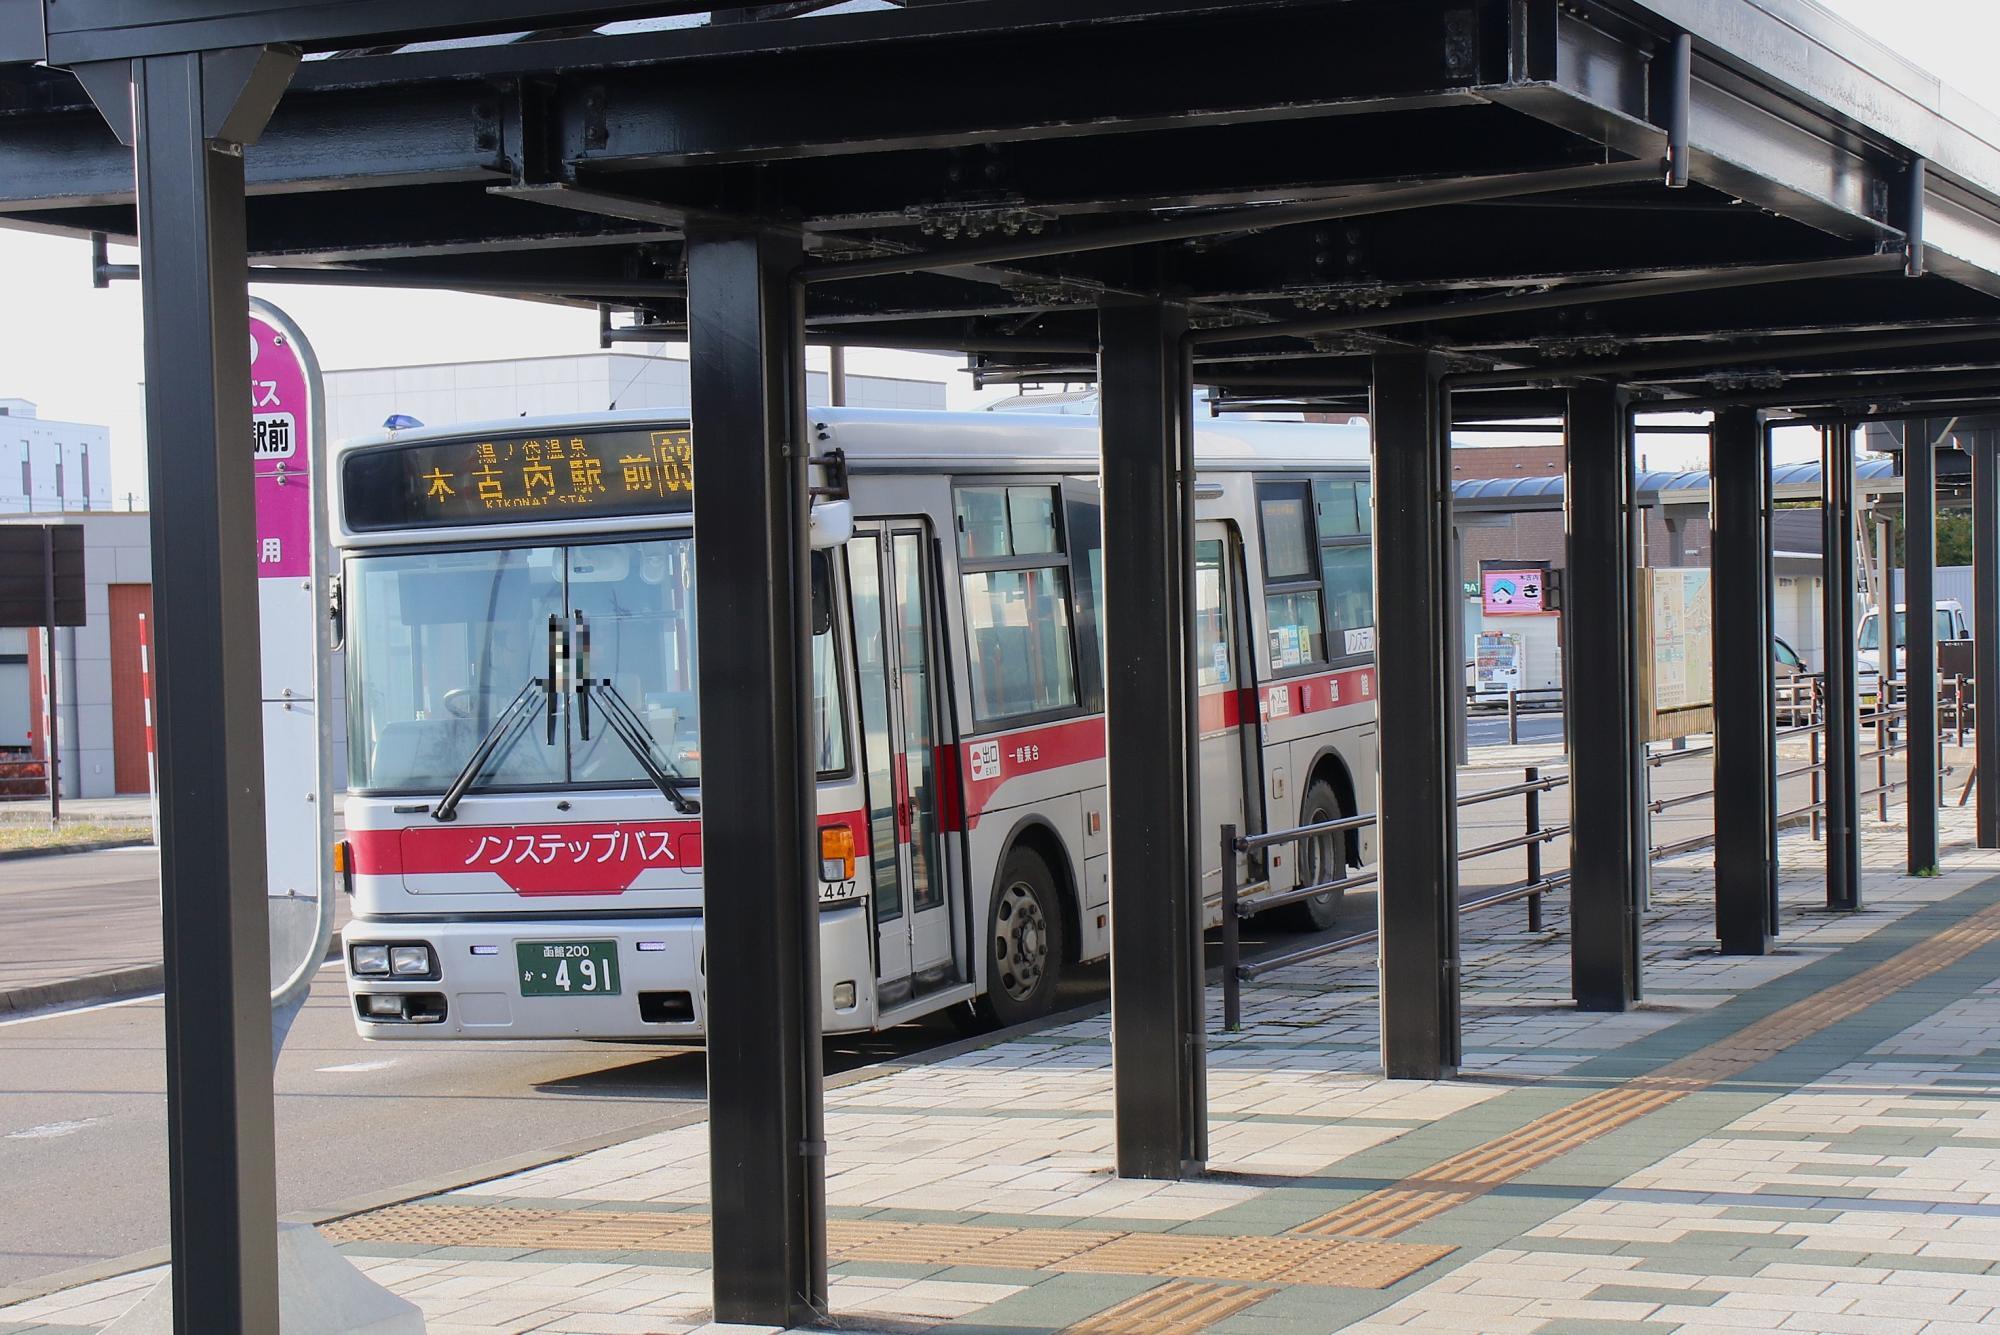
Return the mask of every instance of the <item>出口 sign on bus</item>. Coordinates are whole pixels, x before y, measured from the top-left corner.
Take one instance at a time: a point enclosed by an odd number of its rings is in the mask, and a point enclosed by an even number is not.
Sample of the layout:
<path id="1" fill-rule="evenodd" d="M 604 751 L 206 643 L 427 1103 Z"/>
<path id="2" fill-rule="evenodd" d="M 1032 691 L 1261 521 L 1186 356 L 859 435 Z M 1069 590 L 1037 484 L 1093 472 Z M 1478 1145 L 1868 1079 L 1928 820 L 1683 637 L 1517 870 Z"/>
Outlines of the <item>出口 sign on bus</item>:
<path id="1" fill-rule="evenodd" d="M 693 493 L 691 434 L 687 428 L 657 429 L 643 427 L 574 433 L 480 437 L 386 445 L 353 453 L 345 460 L 341 477 L 350 525 L 357 530 L 413 526 L 502 523 L 555 517 L 620 516 L 691 510 Z"/>

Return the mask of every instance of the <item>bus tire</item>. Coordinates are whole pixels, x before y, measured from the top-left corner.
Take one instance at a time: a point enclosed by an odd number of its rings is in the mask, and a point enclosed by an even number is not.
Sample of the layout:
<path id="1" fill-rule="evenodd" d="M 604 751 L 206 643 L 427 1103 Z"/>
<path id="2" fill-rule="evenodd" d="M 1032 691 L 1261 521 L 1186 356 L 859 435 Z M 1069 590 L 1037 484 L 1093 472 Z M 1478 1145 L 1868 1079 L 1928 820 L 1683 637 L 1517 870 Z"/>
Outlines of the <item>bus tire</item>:
<path id="1" fill-rule="evenodd" d="M 981 1018 L 996 1026 L 1012 1026 L 1042 1017 L 1053 1009 L 1067 949 L 1063 908 L 1055 880 L 1041 856 L 1030 848 L 1015 847 L 1006 858 L 988 912 L 984 939 L 987 990 L 974 1007 Z"/>
<path id="2" fill-rule="evenodd" d="M 1341 879 L 1346 869 L 1346 835 L 1335 834 L 1316 837 L 1301 843 L 1296 854 L 1298 885 Z M 1331 891 L 1279 909 L 1274 916 L 1285 926 L 1300 931 L 1326 931 L 1336 924 L 1344 891 Z M 1315 778 L 1309 786 L 1300 812 L 1301 826 L 1340 818 L 1348 814 L 1331 784 L 1324 778 Z"/>

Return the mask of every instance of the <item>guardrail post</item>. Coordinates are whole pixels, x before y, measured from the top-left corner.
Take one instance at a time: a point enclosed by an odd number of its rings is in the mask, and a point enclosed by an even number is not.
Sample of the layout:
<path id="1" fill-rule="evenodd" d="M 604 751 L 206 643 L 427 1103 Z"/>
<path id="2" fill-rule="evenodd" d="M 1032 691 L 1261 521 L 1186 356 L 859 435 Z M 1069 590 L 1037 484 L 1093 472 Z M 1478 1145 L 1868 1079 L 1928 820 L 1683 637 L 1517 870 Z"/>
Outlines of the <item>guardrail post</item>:
<path id="1" fill-rule="evenodd" d="M 1821 733 L 1816 729 L 1809 733 L 1810 787 L 1810 839 L 1816 843 L 1822 839 L 1822 809 L 1823 791 L 1821 766 Z"/>
<path id="2" fill-rule="evenodd" d="M 1237 827 L 1232 823 L 1221 826 L 1222 974 L 1225 1032 L 1240 1031 L 1240 936 Z"/>
<path id="3" fill-rule="evenodd" d="M 1887 778 L 1888 756 L 1894 743 L 1894 733 L 1893 724 L 1887 713 L 1888 692 L 1885 685 L 1875 721 L 1877 766 L 1878 770 L 1877 794 L 1878 800 L 1878 821 L 1885 824 L 1889 819 L 1889 786 Z"/>
<path id="4" fill-rule="evenodd" d="M 1524 794 L 1524 837 L 1540 834 L 1539 790 L 1532 788 Z M 1541 864 L 1542 844 L 1536 839 L 1525 846 L 1527 883 L 1532 886 L 1538 884 L 1542 878 Z M 1540 891 L 1532 891 L 1528 897 L 1528 931 L 1535 932 L 1543 931 L 1543 903 Z M 1532 784 L 1539 782 L 1539 767 L 1529 766 L 1524 770 L 1525 782 Z"/>

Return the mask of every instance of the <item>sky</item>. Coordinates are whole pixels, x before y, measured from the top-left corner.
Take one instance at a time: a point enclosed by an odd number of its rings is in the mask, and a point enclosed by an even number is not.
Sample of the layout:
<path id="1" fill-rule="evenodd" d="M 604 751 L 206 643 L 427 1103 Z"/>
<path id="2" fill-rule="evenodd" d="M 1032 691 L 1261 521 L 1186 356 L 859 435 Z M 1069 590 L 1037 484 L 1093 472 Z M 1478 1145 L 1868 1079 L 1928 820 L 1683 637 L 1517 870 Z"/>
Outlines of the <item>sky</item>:
<path id="1" fill-rule="evenodd" d="M 0 294 L 8 317 L 0 320 L 0 396 L 33 399 L 43 416 L 110 426 L 116 493 L 145 492 L 138 287 L 125 281 L 100 291 L 91 287 L 87 243 L 0 229 Z M 595 313 L 541 304 L 447 293 L 259 287 L 256 293 L 283 307 L 305 331 L 325 369 L 589 352 L 597 349 Z M 1819 0 L 1824 5 L 2000 116 L 2000 79 L 1993 57 L 2000 52 L 2000 0 Z M 957 358 L 857 350 L 848 358 L 851 371 L 945 378 L 953 407 L 969 407 L 995 396 L 975 393 Z M 1651 466 L 1700 466 L 1674 456 L 1694 448 L 1654 437 L 1647 447 Z M 1810 432 L 1780 444 L 1780 457 L 1811 453 Z M 808 362 L 822 366 L 824 353 L 815 351 Z"/>

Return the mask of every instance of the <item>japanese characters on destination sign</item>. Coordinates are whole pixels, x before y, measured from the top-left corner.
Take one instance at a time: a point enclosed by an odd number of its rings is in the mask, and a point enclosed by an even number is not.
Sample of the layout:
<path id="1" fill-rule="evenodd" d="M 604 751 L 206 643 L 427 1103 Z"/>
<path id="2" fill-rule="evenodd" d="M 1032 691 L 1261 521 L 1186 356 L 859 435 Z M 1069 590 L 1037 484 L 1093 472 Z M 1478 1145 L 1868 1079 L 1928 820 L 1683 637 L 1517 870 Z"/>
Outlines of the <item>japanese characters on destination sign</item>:
<path id="1" fill-rule="evenodd" d="M 488 437 L 387 446 L 351 454 L 342 468 L 349 524 L 357 529 L 445 524 L 498 523 L 586 513 L 616 515 L 685 511 L 692 506 L 693 482 L 690 432 L 686 429 L 642 429 Z"/>

